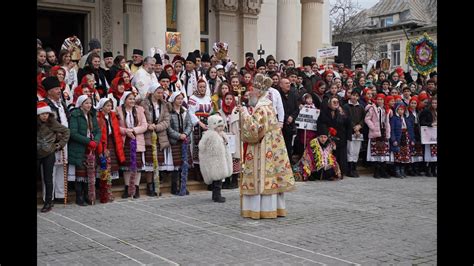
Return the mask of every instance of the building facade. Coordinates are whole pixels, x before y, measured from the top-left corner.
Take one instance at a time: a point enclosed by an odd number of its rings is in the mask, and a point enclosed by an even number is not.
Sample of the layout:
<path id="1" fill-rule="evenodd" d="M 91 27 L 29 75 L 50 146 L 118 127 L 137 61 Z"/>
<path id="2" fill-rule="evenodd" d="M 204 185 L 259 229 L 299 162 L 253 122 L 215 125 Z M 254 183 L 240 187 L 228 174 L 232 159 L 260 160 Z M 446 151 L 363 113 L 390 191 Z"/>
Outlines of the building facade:
<path id="1" fill-rule="evenodd" d="M 380 60 L 384 58 L 390 59 L 390 67 L 392 70 L 398 66 L 400 66 L 407 71 L 408 67 L 405 62 L 407 41 L 421 37 L 426 32 L 436 43 L 437 37 L 437 0 L 381 0 L 371 8 L 362 11 L 352 18 L 348 23 L 348 29 L 355 29 L 345 36 L 337 35 L 333 35 L 333 41 L 346 41 L 352 43 L 352 64 L 363 63 L 365 66 L 369 60 Z"/>
<path id="2" fill-rule="evenodd" d="M 58 50 L 65 38 L 76 34 L 82 42 L 86 54 L 88 41 L 93 37 L 101 41 L 103 50 L 113 52 L 114 56 L 120 54 L 130 58 L 132 50 L 136 48 L 142 49 L 147 56 L 151 47 L 157 47 L 165 52 L 165 32 L 170 31 L 181 32 L 181 45 L 183 54 L 196 49 L 212 54 L 212 46 L 214 42 L 221 41 L 229 44 L 229 55 L 240 66 L 244 65 L 244 52 L 253 52 L 258 59 L 257 50 L 261 44 L 266 56 L 272 54 L 279 60 L 292 58 L 299 64 L 303 55 L 316 56 L 316 49 L 330 46 L 329 11 L 329 0 L 160 0 L 38 0 L 38 37 L 44 44 Z"/>

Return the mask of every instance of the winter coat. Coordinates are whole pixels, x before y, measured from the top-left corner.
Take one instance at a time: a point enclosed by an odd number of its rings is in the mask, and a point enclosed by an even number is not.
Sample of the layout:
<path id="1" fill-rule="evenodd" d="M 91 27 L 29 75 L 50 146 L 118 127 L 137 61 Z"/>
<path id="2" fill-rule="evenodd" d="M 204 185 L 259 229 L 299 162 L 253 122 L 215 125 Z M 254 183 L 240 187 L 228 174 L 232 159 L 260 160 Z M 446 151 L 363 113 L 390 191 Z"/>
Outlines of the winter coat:
<path id="1" fill-rule="evenodd" d="M 240 128 L 239 121 L 239 112 L 236 111 L 234 106 L 234 109 L 230 115 L 229 114 L 230 117 L 228 123 L 226 123 L 225 127 L 225 131 L 231 133 L 235 135 L 235 146 L 236 148 L 235 153 L 231 154 L 233 158 L 240 158 L 240 133 L 239 126 Z M 227 117 L 222 109 L 217 112 L 226 120 Z"/>
<path id="2" fill-rule="evenodd" d="M 115 152 L 118 160 L 120 164 L 125 163 L 125 156 L 123 147 L 124 147 L 123 141 L 120 132 L 120 127 L 117 115 L 113 112 L 109 112 L 109 123 L 111 123 L 112 134 L 112 138 L 114 142 L 115 146 Z M 103 113 L 99 111 L 98 116 L 98 124 L 101 129 L 101 139 L 97 146 L 97 150 L 98 154 L 102 154 L 107 146 L 108 139 L 107 128 L 108 127 L 105 123 L 105 117 Z"/>
<path id="3" fill-rule="evenodd" d="M 299 111 L 298 97 L 295 93 L 295 92 L 291 90 L 285 95 L 280 89 L 280 93 L 283 104 L 284 112 L 284 124 L 286 124 L 286 122 L 289 116 L 292 116 L 293 120 L 291 124 L 292 125 L 294 126 L 296 118 L 298 117 Z"/>
<path id="4" fill-rule="evenodd" d="M 383 136 L 382 135 L 380 128 L 379 116 L 375 104 L 370 104 L 365 107 L 366 115 L 364 120 L 368 127 L 369 127 L 369 131 L 368 136 L 370 139 L 375 138 Z M 390 125 L 389 114 L 385 112 L 385 136 L 388 140 L 390 136 Z"/>
<path id="5" fill-rule="evenodd" d="M 210 184 L 214 181 L 217 181 L 232 175 L 233 169 L 232 157 L 227 145 L 228 139 L 226 135 L 221 136 L 216 130 L 208 130 L 204 132 L 199 144 L 199 158 L 206 158 L 206 160 L 200 160 L 200 171 L 206 184 Z"/>
<path id="6" fill-rule="evenodd" d="M 303 78 L 303 82 L 302 83 L 307 93 L 311 93 L 313 89 L 314 86 L 318 80 L 321 80 L 321 78 L 319 75 L 315 74 L 311 75 L 311 77 L 309 77 L 305 74 Z M 313 99 L 314 101 L 314 98 Z"/>
<path id="7" fill-rule="evenodd" d="M 394 152 L 399 152 L 400 150 L 400 146 L 402 131 L 402 117 L 398 116 L 399 115 L 395 115 L 390 118 L 390 126 L 391 130 L 390 141 L 390 150 Z M 415 140 L 414 127 L 413 120 L 409 119 L 405 119 L 405 121 L 407 128 L 407 133 L 409 137 L 410 141 L 410 142 Z M 394 142 L 398 142 L 397 146 L 393 146 Z"/>
<path id="8" fill-rule="evenodd" d="M 434 121 L 433 116 L 431 112 L 428 108 L 426 108 L 420 112 L 419 115 L 419 122 L 420 126 L 427 126 L 431 127 Z"/>
<path id="9" fill-rule="evenodd" d="M 167 130 L 170 124 L 170 114 L 169 110 L 171 109 L 171 105 L 163 101 L 160 105 L 160 114 L 158 120 L 155 124 L 157 125 L 157 129 L 155 131 L 158 136 L 159 146 L 160 152 L 166 148 L 171 146 L 168 139 Z M 151 102 L 151 94 L 145 100 L 141 101 L 140 105 L 144 108 L 145 112 L 146 119 L 148 124 L 154 123 L 153 120 L 154 108 Z M 145 145 L 152 145 L 151 138 L 152 133 L 149 129 L 145 133 Z"/>
<path id="10" fill-rule="evenodd" d="M 355 105 L 349 102 L 343 106 L 343 108 L 345 112 L 349 117 L 351 125 L 351 128 L 348 135 L 348 140 L 352 140 L 352 134 L 355 134 L 354 127 L 354 126 L 358 125 L 362 126 L 358 133 L 362 133 L 362 129 L 364 125 L 365 111 L 363 107 L 358 103 Z"/>
<path id="11" fill-rule="evenodd" d="M 170 115 L 170 125 L 167 129 L 168 139 L 171 145 L 178 143 L 180 134 L 186 134 L 189 138 L 191 134 L 193 129 L 193 125 L 191 121 L 191 116 L 187 110 L 185 108 L 181 107 L 181 114 L 185 113 L 184 121 L 183 122 L 181 118 L 180 120 L 180 115 L 178 115 L 174 109 L 171 110 Z"/>
<path id="12" fill-rule="evenodd" d="M 51 122 L 41 122 L 38 117 L 37 140 L 37 159 L 45 158 L 56 151 L 56 144 L 59 144 L 61 149 L 66 145 L 69 139 L 70 135 L 70 130 L 66 127 L 62 125 L 55 119 L 50 119 Z"/>
<path id="13" fill-rule="evenodd" d="M 137 152 L 145 152 L 145 141 L 144 134 L 147 130 L 147 123 L 143 107 L 139 106 L 135 106 L 138 121 L 137 126 L 133 127 L 134 132 L 135 130 L 135 135 L 137 142 Z M 117 110 L 117 114 L 119 118 L 120 130 L 122 137 L 124 143 L 127 136 L 126 133 L 127 126 L 125 121 L 125 117 L 121 105 Z"/>
<path id="14" fill-rule="evenodd" d="M 80 108 L 76 108 L 71 111 L 71 115 L 69 123 L 70 135 L 68 146 L 68 160 L 69 164 L 79 166 L 83 166 L 83 164 L 85 157 L 86 148 L 91 140 L 91 139 L 87 137 L 88 124 L 83 112 Z M 98 144 L 101 138 L 101 131 L 98 125 L 97 120 L 96 113 L 95 109 L 91 109 L 90 113 L 92 122 L 92 128 L 91 132 L 93 136 L 93 140 Z"/>
<path id="15" fill-rule="evenodd" d="M 349 118 L 346 113 L 342 114 L 337 109 L 334 118 L 331 114 L 331 109 L 328 107 L 324 107 L 326 108 L 321 109 L 320 115 L 317 121 L 318 128 L 320 124 L 325 124 L 328 128 L 333 127 L 337 132 L 336 136 L 339 140 L 335 141 L 337 145 L 345 145 L 348 135 L 351 131 L 351 126 Z"/>

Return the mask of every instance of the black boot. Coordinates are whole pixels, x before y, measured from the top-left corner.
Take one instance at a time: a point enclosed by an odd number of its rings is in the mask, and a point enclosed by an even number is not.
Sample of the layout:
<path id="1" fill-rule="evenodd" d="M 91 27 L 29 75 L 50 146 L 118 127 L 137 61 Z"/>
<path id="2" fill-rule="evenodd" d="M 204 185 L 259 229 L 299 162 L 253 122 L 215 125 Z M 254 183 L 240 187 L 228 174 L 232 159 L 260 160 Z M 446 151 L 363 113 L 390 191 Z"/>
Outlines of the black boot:
<path id="1" fill-rule="evenodd" d="M 77 182 L 76 180 L 75 184 L 76 200 L 76 204 L 80 206 L 87 206 L 87 203 L 84 202 L 83 187 L 81 183 L 84 183 L 82 182 Z"/>
<path id="2" fill-rule="evenodd" d="M 51 201 L 46 201 L 44 204 L 43 209 L 42 207 L 41 212 L 47 212 L 51 211 L 52 207 Z"/>
<path id="3" fill-rule="evenodd" d="M 218 181 L 213 181 L 213 187 L 212 198 L 214 202 L 224 203 L 225 201 L 225 197 L 222 197 L 221 194 L 222 181 L 220 180 Z"/>
<path id="4" fill-rule="evenodd" d="M 405 165 L 404 164 L 400 164 L 400 174 L 402 177 L 406 177 L 407 176 L 405 172 Z"/>
<path id="5" fill-rule="evenodd" d="M 379 179 L 381 177 L 380 174 L 380 163 L 378 162 L 374 162 L 374 176 L 372 177 Z"/>
<path id="6" fill-rule="evenodd" d="M 386 163 L 387 162 L 382 162 L 384 163 L 379 163 L 381 164 L 380 169 L 380 177 L 385 178 L 390 178 L 390 176 L 388 172 L 387 171 L 387 167 L 388 167 Z"/>
<path id="7" fill-rule="evenodd" d="M 135 185 L 135 193 L 133 197 L 134 198 L 136 199 L 140 197 L 139 190 L 139 186 L 137 185 Z"/>
<path id="8" fill-rule="evenodd" d="M 421 175 L 417 168 L 417 163 L 412 163 L 411 166 L 413 175 L 415 176 L 419 176 Z"/>
<path id="9" fill-rule="evenodd" d="M 415 173 L 413 171 L 412 164 L 410 163 L 405 166 L 405 171 L 407 176 L 415 176 Z"/>
<path id="10" fill-rule="evenodd" d="M 230 189 L 231 177 L 227 177 L 222 185 L 222 189 Z"/>
<path id="11" fill-rule="evenodd" d="M 176 195 L 178 195 L 178 190 L 179 192 L 178 185 L 178 171 L 173 171 L 171 177 L 171 194 Z"/>
<path id="12" fill-rule="evenodd" d="M 437 162 L 433 162 L 429 164 L 431 164 L 431 172 L 433 176 L 433 177 L 437 177 Z"/>
<path id="13" fill-rule="evenodd" d="M 239 175 L 240 174 L 233 174 L 232 177 L 231 184 L 231 188 L 234 189 L 239 187 L 238 183 Z"/>
<path id="14" fill-rule="evenodd" d="M 425 176 L 430 177 L 432 177 L 433 176 L 431 170 L 431 163 L 428 163 L 426 166 L 426 171 Z"/>
<path id="15" fill-rule="evenodd" d="M 352 162 L 352 171 L 353 177 L 357 178 L 360 177 L 357 171 L 357 162 Z"/>
<path id="16" fill-rule="evenodd" d="M 124 199 L 129 197 L 128 190 L 128 185 L 125 185 L 124 191 L 121 197 L 124 198 Z"/>
<path id="17" fill-rule="evenodd" d="M 83 182 L 81 182 L 83 187 L 84 202 L 88 204 L 88 205 L 92 205 L 96 202 L 94 202 L 93 203 L 89 197 L 89 183 Z M 96 187 L 92 188 L 95 189 L 95 188 Z"/>
<path id="18" fill-rule="evenodd" d="M 150 197 L 156 196 L 153 190 L 153 183 L 147 183 L 147 190 L 146 195 Z"/>
<path id="19" fill-rule="evenodd" d="M 395 164 L 395 177 L 399 178 L 403 178 L 403 176 L 401 174 L 401 169 L 400 171 L 401 166 L 397 164 L 396 166 Z"/>
<path id="20" fill-rule="evenodd" d="M 354 177 L 353 170 L 353 162 L 347 162 L 347 167 L 346 176 L 350 177 Z"/>

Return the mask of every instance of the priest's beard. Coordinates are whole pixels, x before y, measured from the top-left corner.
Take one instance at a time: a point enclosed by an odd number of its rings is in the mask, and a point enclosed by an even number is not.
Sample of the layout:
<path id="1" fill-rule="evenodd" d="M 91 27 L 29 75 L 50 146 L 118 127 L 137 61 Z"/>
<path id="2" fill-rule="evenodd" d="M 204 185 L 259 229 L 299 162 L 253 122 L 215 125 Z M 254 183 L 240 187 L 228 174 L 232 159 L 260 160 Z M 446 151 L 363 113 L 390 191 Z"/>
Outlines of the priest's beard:
<path id="1" fill-rule="evenodd" d="M 255 107 L 257 103 L 259 98 L 256 96 L 250 96 L 249 98 L 249 102 L 248 102 L 250 106 Z"/>

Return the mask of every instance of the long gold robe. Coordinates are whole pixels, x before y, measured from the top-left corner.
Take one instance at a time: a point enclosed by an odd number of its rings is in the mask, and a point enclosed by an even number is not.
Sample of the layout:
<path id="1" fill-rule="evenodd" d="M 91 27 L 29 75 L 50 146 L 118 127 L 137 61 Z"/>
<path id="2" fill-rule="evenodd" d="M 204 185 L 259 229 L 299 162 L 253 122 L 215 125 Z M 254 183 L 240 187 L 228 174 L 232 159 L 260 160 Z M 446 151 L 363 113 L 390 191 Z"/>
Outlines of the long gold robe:
<path id="1" fill-rule="evenodd" d="M 295 188 L 295 181 L 291 167 L 284 140 L 272 103 L 266 96 L 262 96 L 259 100 L 251 115 L 246 112 L 242 112 L 242 140 L 249 143 L 245 157 L 245 164 L 243 170 L 243 179 L 241 183 L 241 193 L 244 195 L 268 195 L 291 191 Z"/>

